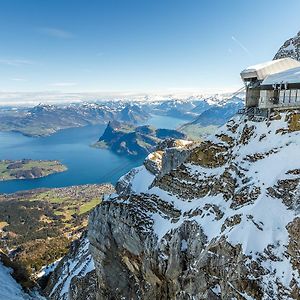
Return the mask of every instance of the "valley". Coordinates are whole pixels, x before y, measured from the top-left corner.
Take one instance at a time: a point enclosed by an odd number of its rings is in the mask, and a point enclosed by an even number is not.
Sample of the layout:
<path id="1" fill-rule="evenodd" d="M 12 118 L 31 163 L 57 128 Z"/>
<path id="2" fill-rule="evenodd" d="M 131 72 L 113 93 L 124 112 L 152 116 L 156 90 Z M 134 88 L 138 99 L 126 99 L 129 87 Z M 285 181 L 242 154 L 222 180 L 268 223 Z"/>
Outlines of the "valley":
<path id="1" fill-rule="evenodd" d="M 0 112 L 1 116 L 10 116 L 1 125 L 0 137 L 2 144 L 0 151 L 2 179 L 0 183 L 0 247 L 4 264 L 13 268 L 14 276 L 23 287 L 33 287 L 43 266 L 51 264 L 66 254 L 72 241 L 78 239 L 85 230 L 89 212 L 100 203 L 104 194 L 109 194 L 115 190 L 109 183 L 115 184 L 122 175 L 141 164 L 146 156 L 155 149 L 158 144 L 168 138 L 185 139 L 186 135 L 176 129 L 190 120 L 192 116 L 186 111 L 197 105 L 174 100 L 161 103 L 128 104 L 120 103 L 109 103 L 105 109 L 110 111 L 110 122 L 105 126 L 105 117 L 98 121 L 92 118 L 94 112 L 99 119 L 99 106 L 85 104 L 77 110 L 73 120 L 70 116 L 76 110 L 72 105 L 61 108 L 40 105 L 29 110 L 24 108 L 18 110 L 6 109 Z M 84 108 L 87 112 L 84 121 L 77 116 Z M 18 129 L 16 124 L 26 124 Z M 122 122 L 113 120 L 117 116 Z M 96 147 L 91 147 L 97 139 Z M 15 119 L 13 127 L 10 120 Z M 59 119 L 64 119 L 63 125 Z"/>
<path id="2" fill-rule="evenodd" d="M 13 277 L 25 288 L 30 288 L 38 284 L 43 287 L 47 284 L 47 276 L 39 279 L 39 273 L 48 272 L 52 268 L 47 266 L 53 264 L 67 254 L 73 242 L 82 236 L 86 236 L 88 213 L 102 201 L 103 195 L 114 192 L 114 185 L 123 174 L 142 164 L 146 156 L 159 146 L 162 150 L 168 147 L 180 147 L 185 145 L 187 136 L 180 128 L 208 109 L 219 105 L 223 101 L 219 99 L 210 104 L 205 100 L 196 100 L 189 102 L 178 100 L 170 100 L 162 102 L 139 103 L 131 102 L 112 102 L 97 104 L 83 104 L 59 106 L 41 105 L 31 108 L 0 108 L 0 138 L 2 145 L 0 149 L 0 172 L 1 176 L 0 189 L 0 252 L 1 260 L 4 265 L 13 269 Z M 211 132 L 201 132 L 197 126 L 194 135 L 201 137 Z M 211 133 L 218 126 L 212 125 Z"/>
<path id="3" fill-rule="evenodd" d="M 33 280 L 37 279 L 37 274 L 43 266 L 52 263 L 66 254 L 72 241 L 80 237 L 87 225 L 88 213 L 97 205 L 101 202 L 104 195 L 112 193 L 114 190 L 113 186 L 108 184 L 98 185 L 87 185 L 48 189 L 39 189 L 15 193 L 7 195 L 0 195 L 0 248 L 9 258 L 23 275 L 22 283 L 24 286 L 33 285 Z"/>

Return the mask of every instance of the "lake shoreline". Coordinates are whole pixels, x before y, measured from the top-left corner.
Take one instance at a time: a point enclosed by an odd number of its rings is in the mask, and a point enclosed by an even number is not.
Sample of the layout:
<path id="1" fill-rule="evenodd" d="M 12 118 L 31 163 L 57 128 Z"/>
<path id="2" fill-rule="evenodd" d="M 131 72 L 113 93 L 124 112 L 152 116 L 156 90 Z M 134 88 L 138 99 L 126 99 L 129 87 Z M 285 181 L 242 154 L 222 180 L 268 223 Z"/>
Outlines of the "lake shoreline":
<path id="1" fill-rule="evenodd" d="M 106 126 L 102 125 L 90 125 L 92 126 L 79 127 L 61 130 L 47 137 L 28 137 L 16 132 L 0 132 L 1 147 L 0 148 L 0 159 L 20 160 L 26 156 L 34 160 L 57 160 L 68 167 L 67 171 L 50 175 L 42 178 L 18 180 L 0 181 L 0 194 L 6 193 L 43 188 L 56 188 L 72 186 L 76 185 L 110 183 L 115 184 L 121 176 L 127 173 L 133 168 L 140 166 L 144 162 L 144 157 L 139 158 L 116 154 L 109 149 L 95 148 L 90 146 L 96 142 L 103 133 Z M 155 115 L 147 121 L 148 124 L 158 128 L 176 128 L 186 120 Z"/>
<path id="2" fill-rule="evenodd" d="M 45 177 L 59 173 L 64 172 L 68 170 L 67 166 L 63 165 L 60 161 L 56 160 L 41 160 L 24 159 L 20 160 L 0 160 L 0 182 L 6 181 L 17 180 L 32 180 Z"/>

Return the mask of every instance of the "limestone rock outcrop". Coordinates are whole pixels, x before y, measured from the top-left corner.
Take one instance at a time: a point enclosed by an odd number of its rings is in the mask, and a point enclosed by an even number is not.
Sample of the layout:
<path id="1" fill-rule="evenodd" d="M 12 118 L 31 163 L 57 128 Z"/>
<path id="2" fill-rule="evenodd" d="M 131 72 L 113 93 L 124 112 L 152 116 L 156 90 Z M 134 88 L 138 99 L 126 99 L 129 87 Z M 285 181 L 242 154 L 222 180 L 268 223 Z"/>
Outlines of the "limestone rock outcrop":
<path id="1" fill-rule="evenodd" d="M 255 122 L 248 120 L 246 116 L 237 116 L 218 130 L 217 134 L 187 150 L 188 155 L 174 163 L 167 149 L 147 159 L 155 161 L 155 168 L 146 164 L 134 169 L 123 177 L 118 184 L 116 193 L 107 198 L 90 215 L 88 234 L 89 250 L 95 267 L 93 275 L 94 288 L 89 293 L 92 299 L 174 299 L 178 300 L 195 299 L 265 299 L 299 299 L 300 280 L 299 257 L 299 222 L 300 142 L 299 111 L 278 113 L 271 121 Z M 69 299 L 83 299 L 74 292 L 80 288 L 70 288 Z M 169 161 L 163 173 L 164 157 Z"/>

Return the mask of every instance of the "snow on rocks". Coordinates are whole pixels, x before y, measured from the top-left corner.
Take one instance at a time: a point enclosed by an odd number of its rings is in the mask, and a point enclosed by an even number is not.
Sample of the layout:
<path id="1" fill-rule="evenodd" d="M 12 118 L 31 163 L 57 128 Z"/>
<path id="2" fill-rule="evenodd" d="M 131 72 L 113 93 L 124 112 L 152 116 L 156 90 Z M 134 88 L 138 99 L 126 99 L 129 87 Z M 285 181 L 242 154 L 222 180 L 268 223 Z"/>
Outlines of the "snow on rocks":
<path id="1" fill-rule="evenodd" d="M 236 117 L 220 128 L 216 135 L 209 138 L 191 149 L 186 158 L 165 173 L 153 174 L 144 166 L 135 169 L 126 176 L 127 192 L 117 194 L 108 199 L 92 214 L 89 233 L 93 256 L 96 262 L 96 274 L 107 290 L 112 290 L 115 297 L 129 297 L 128 293 L 134 291 L 140 294 L 143 299 L 154 297 L 177 297 L 182 300 L 187 295 L 206 300 L 208 296 L 244 299 L 298 299 L 294 295 L 299 294 L 300 282 L 300 272 L 296 262 L 298 253 L 292 241 L 296 240 L 297 235 L 291 226 L 298 215 L 296 195 L 293 190 L 300 180 L 300 162 L 297 158 L 300 151 L 300 137 L 297 125 L 291 123 L 291 112 L 282 112 L 265 122 L 251 122 L 244 116 Z M 107 279 L 102 265 L 105 261 L 112 269 L 122 267 L 125 271 L 120 279 L 129 288 L 116 290 L 116 286 Z M 164 156 L 148 156 L 158 164 Z M 193 285 L 182 283 L 192 277 Z M 106 240 L 105 246 L 99 245 L 98 240 Z M 110 259 L 111 255 L 107 249 L 113 252 L 115 260 Z M 146 287 L 151 286 L 151 292 L 145 292 Z M 98 221 L 105 217 L 106 222 Z"/>
<path id="2" fill-rule="evenodd" d="M 34 296 L 32 296 L 24 292 L 22 288 L 15 280 L 11 275 L 12 271 L 11 269 L 6 267 L 0 262 L 0 299 L 11 300 L 27 300 L 40 299 L 44 299 L 37 294 Z"/>
<path id="3" fill-rule="evenodd" d="M 48 265 L 42 267 L 40 271 L 37 275 L 38 278 L 45 277 L 43 276 L 48 276 L 50 273 L 54 271 L 54 270 L 58 264 L 60 262 L 61 258 Z"/>
<path id="4" fill-rule="evenodd" d="M 244 299 L 268 300 L 273 299 L 299 299 L 300 287 L 299 240 L 300 208 L 300 162 L 298 158 L 300 150 L 300 111 L 274 113 L 268 122 L 251 122 L 244 116 L 237 116 L 221 127 L 217 133 L 198 145 L 183 145 L 189 149 L 182 154 L 179 148 L 164 149 L 150 155 L 143 166 L 133 169 L 119 180 L 116 193 L 108 197 L 90 215 L 88 239 L 84 238 L 70 256 L 61 261 L 51 277 L 54 284 L 50 290 L 50 299 L 85 299 L 80 290 L 88 288 L 91 299 Z"/>
<path id="5" fill-rule="evenodd" d="M 95 269 L 94 262 L 89 251 L 89 241 L 84 235 L 80 240 L 73 242 L 70 252 L 60 261 L 51 276 L 45 291 L 49 299 L 53 299 L 62 300 L 75 298 L 79 300 L 81 293 L 87 293 L 90 288 L 92 290 L 96 288 L 96 280 L 94 276 L 94 271 Z M 90 286 L 84 291 L 82 289 L 82 285 Z"/>
<path id="6" fill-rule="evenodd" d="M 276 54 L 274 58 L 274 59 L 278 59 L 282 58 L 289 57 L 299 60 L 300 60 L 300 32 L 298 32 L 298 34 L 292 38 L 288 39 L 280 48 Z"/>

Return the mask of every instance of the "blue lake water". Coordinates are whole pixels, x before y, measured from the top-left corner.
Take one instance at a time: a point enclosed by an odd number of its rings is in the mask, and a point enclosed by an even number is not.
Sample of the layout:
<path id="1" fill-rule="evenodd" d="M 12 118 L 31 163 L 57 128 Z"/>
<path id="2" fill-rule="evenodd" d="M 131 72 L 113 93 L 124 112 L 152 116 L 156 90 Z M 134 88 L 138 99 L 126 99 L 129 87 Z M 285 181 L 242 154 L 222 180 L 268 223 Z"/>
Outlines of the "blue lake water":
<path id="1" fill-rule="evenodd" d="M 166 116 L 154 115 L 145 123 L 151 125 L 157 128 L 174 129 L 178 128 L 179 127 L 185 123 L 189 122 L 190 120 Z"/>
<path id="2" fill-rule="evenodd" d="M 30 180 L 15 180 L 0 182 L 0 193 L 10 193 L 15 191 L 46 187 L 63 187 L 65 186 L 109 182 L 114 183 L 124 174 L 134 167 L 142 164 L 143 158 L 138 159 L 125 156 L 120 156 L 107 149 L 96 149 L 89 146 L 97 141 L 103 132 L 106 126 L 99 125 L 77 128 L 73 128 L 60 131 L 48 137 L 37 138 L 27 137 L 17 133 L 0 132 L 0 159 L 20 159 L 24 158 L 48 160 L 59 160 L 69 168 L 66 172 L 51 175 L 43 178 Z M 177 128 L 184 121 L 180 119 L 161 116 L 153 116 L 147 123 L 156 127 L 163 128 Z"/>

